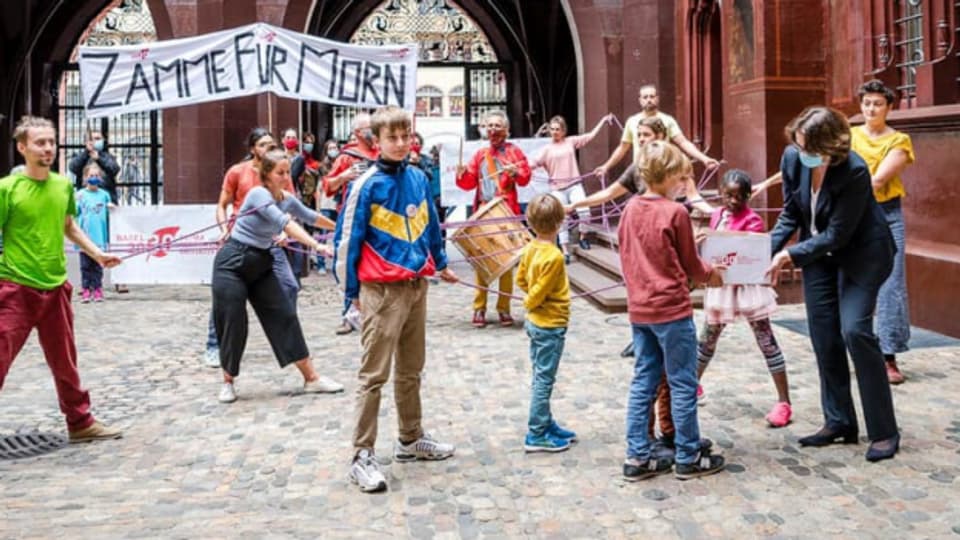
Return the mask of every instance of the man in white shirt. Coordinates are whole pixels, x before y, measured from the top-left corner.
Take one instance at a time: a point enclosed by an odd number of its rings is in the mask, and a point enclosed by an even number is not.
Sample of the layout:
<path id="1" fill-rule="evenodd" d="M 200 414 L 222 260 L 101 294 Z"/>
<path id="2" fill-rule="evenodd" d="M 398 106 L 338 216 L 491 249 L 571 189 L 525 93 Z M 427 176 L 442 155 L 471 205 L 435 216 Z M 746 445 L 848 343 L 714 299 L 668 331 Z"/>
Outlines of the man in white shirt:
<path id="1" fill-rule="evenodd" d="M 614 166 L 632 149 L 633 162 L 636 162 L 641 148 L 637 134 L 638 125 L 643 118 L 657 116 L 663 123 L 667 129 L 667 138 L 693 160 L 702 162 L 709 170 L 719 166 L 719 161 L 706 155 L 684 136 L 676 120 L 671 116 L 659 110 L 659 101 L 656 86 L 652 84 L 646 84 L 639 89 L 639 101 L 642 111 L 629 117 L 626 122 L 620 145 L 609 158 L 606 162 L 595 170 L 596 175 L 605 175 Z"/>

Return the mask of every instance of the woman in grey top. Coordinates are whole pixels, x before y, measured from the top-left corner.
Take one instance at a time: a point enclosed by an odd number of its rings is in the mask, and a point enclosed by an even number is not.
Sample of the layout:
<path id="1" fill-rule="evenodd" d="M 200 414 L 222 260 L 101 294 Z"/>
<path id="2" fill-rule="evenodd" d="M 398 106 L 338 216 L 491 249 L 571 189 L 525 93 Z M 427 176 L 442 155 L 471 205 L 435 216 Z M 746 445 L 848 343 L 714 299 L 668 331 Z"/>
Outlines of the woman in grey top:
<path id="1" fill-rule="evenodd" d="M 284 191 L 283 187 L 289 181 L 290 163 L 283 151 L 271 150 L 260 160 L 259 169 L 262 185 L 251 189 L 244 200 L 229 238 L 215 257 L 212 282 L 214 324 L 220 347 L 220 357 L 224 383 L 219 395 L 219 401 L 227 403 L 237 400 L 234 384 L 246 343 L 248 330 L 246 303 L 250 301 L 281 367 L 294 363 L 304 378 L 304 391 L 328 393 L 343 391 L 342 385 L 328 378 L 319 376 L 314 369 L 296 311 L 296 307 L 282 289 L 273 269 L 273 258 L 269 250 L 280 234 L 292 238 L 322 254 L 333 256 L 330 248 L 319 243 L 292 219 L 291 215 L 314 226 L 329 229 L 336 228 L 334 223 L 305 206 L 293 195 Z"/>

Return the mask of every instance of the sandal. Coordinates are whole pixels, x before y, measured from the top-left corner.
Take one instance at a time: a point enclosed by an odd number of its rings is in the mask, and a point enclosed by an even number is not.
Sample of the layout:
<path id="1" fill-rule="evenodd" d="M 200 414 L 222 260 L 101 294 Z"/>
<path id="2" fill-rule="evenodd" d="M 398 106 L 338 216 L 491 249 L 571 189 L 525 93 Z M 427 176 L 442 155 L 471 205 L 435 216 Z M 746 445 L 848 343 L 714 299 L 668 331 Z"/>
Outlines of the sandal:
<path id="1" fill-rule="evenodd" d="M 698 458 L 692 463 L 684 464 L 677 463 L 675 467 L 675 475 L 678 480 L 686 480 L 714 474 L 722 470 L 725 465 L 724 458 L 719 455 L 712 455 L 708 449 L 702 449 L 699 454 Z"/>
<path id="2" fill-rule="evenodd" d="M 651 457 L 645 461 L 641 461 L 634 459 L 627 459 L 623 465 L 623 476 L 624 480 L 632 482 L 647 479 L 670 471 L 673 466 L 673 459 L 668 457 Z"/>

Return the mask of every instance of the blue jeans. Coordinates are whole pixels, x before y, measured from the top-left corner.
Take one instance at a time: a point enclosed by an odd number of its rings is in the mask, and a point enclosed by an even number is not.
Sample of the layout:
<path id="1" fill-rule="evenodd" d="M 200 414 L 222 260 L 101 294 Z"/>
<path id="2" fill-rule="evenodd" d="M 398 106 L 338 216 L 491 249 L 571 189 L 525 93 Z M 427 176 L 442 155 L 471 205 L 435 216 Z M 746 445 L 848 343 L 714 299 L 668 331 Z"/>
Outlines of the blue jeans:
<path id="1" fill-rule="evenodd" d="M 890 355 L 909 351 L 910 327 L 909 306 L 906 283 L 905 268 L 905 229 L 901 204 L 901 198 L 881 203 L 897 248 L 892 272 L 879 290 L 876 307 L 877 334 L 883 354 Z"/>
<path id="2" fill-rule="evenodd" d="M 533 375 L 531 386 L 531 398 L 528 423 L 529 433 L 538 437 L 543 436 L 553 421 L 550 409 L 550 399 L 565 341 L 566 327 L 552 328 L 542 328 L 526 320 L 525 325 L 526 332 L 530 340 L 530 357 Z"/>
<path id="3" fill-rule="evenodd" d="M 335 222 L 337 221 L 337 211 L 333 209 L 320 209 L 320 214 L 330 219 Z M 316 255 L 316 265 L 318 270 L 326 270 L 326 265 L 325 258 L 320 255 Z M 317 230 L 323 234 L 334 232 L 323 229 L 319 229 Z M 326 243 L 325 239 L 322 243 Z"/>
<path id="4" fill-rule="evenodd" d="M 297 281 L 283 248 L 275 246 L 270 249 L 273 260 L 273 271 L 280 283 L 284 295 L 290 298 L 295 308 L 300 287 Z M 218 341 L 214 324 L 213 312 L 211 310 L 208 323 L 208 333 L 206 347 L 207 350 L 213 350 L 219 347 Z"/>
<path id="5" fill-rule="evenodd" d="M 627 425 L 627 457 L 643 461 L 649 459 L 651 446 L 648 434 L 648 424 L 656 389 L 665 368 L 671 395 L 671 409 L 675 428 L 676 462 L 683 464 L 693 463 L 700 451 L 696 393 L 697 387 L 697 344 L 695 327 L 691 316 L 667 323 L 632 325 L 635 362 L 634 374 L 628 396 Z"/>

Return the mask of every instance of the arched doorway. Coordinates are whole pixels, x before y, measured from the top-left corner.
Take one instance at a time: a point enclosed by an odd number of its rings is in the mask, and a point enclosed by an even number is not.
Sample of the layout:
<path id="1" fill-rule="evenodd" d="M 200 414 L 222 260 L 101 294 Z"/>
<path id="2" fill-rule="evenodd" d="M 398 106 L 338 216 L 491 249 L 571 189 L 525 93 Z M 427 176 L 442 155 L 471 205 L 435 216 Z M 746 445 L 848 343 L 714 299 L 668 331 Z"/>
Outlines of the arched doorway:
<path id="1" fill-rule="evenodd" d="M 71 156 L 85 149 L 86 134 L 91 130 L 102 132 L 109 143 L 109 150 L 120 166 L 117 182 L 118 204 L 133 205 L 161 204 L 163 200 L 162 114 L 157 111 L 133 113 L 97 119 L 86 119 L 80 85 L 79 67 L 76 63 L 81 45 L 100 46 L 130 45 L 157 41 L 157 34 L 149 4 L 143 0 L 113 0 L 88 26 L 74 47 L 67 62 L 55 66 L 56 72 L 51 82 L 56 88 L 51 89 L 51 95 L 56 96 L 53 106 L 53 116 L 58 123 L 59 169 L 69 175 L 67 164 Z M 74 178 L 77 187 L 81 187 L 81 179 Z"/>
<path id="2" fill-rule="evenodd" d="M 531 135 L 547 117 L 557 114 L 565 115 L 572 130 L 578 130 L 579 107 L 576 52 L 567 16 L 561 1 L 539 3 L 536 7 L 506 0 L 359 0 L 348 4 L 315 2 L 307 24 L 308 33 L 335 40 L 374 44 L 390 41 L 417 42 L 421 50 L 420 72 L 435 69 L 444 82 L 426 81 L 418 72 L 418 86 L 431 86 L 441 91 L 442 96 L 423 96 L 425 104 L 430 99 L 439 104 L 441 116 L 460 125 L 467 137 L 475 137 L 480 116 L 489 109 L 505 109 L 510 118 L 513 136 Z M 343 127 L 349 123 L 349 113 L 322 104 L 304 103 L 301 109 L 303 127 L 323 136 L 335 135 L 342 139 Z M 417 120 L 418 129 L 430 122 L 432 109 Z"/>

